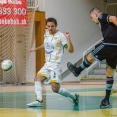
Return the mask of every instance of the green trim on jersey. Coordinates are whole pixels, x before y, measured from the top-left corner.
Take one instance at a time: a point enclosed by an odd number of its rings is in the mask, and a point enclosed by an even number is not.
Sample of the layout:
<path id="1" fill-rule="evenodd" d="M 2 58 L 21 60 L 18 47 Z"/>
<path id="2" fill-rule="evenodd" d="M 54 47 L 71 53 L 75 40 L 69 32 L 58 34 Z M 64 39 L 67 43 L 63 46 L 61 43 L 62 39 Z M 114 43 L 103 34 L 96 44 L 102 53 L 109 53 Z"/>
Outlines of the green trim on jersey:
<path id="1" fill-rule="evenodd" d="M 62 47 L 66 48 L 68 45 L 66 44 Z"/>
<path id="2" fill-rule="evenodd" d="M 63 47 L 63 54 L 64 52 L 64 48 L 65 48 L 69 45 L 65 44 Z"/>

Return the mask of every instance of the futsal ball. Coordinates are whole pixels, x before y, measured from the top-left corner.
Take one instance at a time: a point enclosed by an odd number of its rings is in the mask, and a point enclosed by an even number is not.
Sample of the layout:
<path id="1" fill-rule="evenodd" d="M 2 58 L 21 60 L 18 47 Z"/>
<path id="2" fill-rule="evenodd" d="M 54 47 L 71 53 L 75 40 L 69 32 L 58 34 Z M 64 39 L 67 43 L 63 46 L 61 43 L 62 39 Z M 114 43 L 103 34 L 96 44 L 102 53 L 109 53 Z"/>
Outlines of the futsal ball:
<path id="1" fill-rule="evenodd" d="M 13 65 L 12 61 L 8 60 L 4 60 L 1 65 L 2 69 L 5 71 L 11 71 L 13 69 Z"/>

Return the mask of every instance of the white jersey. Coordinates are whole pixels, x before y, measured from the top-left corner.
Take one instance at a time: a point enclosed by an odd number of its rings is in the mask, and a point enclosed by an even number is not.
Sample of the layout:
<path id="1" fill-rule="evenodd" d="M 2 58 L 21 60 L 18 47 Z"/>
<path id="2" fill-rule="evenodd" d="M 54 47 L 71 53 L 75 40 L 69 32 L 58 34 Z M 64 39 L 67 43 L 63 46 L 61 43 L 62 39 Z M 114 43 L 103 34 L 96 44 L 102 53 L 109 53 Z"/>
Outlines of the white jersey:
<path id="1" fill-rule="evenodd" d="M 46 62 L 50 62 L 61 63 L 61 59 L 64 51 L 64 47 L 67 46 L 67 40 L 64 34 L 59 31 L 58 31 L 53 35 L 48 33 L 50 32 L 47 31 L 44 36 L 44 40 L 45 54 Z"/>

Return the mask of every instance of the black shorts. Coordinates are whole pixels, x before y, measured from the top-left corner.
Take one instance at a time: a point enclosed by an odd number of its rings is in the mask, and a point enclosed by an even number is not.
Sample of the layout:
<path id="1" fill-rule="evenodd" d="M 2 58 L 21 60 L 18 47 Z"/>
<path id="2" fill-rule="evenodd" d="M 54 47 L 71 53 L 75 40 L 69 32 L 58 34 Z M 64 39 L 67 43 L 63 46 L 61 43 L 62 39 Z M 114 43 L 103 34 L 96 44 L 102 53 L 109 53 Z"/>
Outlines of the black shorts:
<path id="1" fill-rule="evenodd" d="M 116 69 L 117 59 L 117 46 L 111 46 L 102 44 L 98 44 L 100 45 L 97 45 L 93 51 L 92 50 L 91 54 L 97 61 L 101 61 L 105 59 L 108 66 L 109 66 L 113 69 Z"/>

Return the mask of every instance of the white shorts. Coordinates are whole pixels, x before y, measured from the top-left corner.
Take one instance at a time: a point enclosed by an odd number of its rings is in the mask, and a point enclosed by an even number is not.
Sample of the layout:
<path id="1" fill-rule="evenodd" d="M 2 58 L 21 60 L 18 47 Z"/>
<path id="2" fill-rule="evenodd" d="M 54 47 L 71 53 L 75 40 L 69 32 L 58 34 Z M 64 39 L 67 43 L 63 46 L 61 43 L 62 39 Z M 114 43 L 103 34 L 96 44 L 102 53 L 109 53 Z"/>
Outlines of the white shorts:
<path id="1" fill-rule="evenodd" d="M 61 78 L 62 70 L 61 64 L 56 63 L 46 62 L 43 67 L 42 67 L 40 71 L 38 71 L 37 75 L 40 75 L 47 78 L 47 80 L 51 80 L 49 81 L 59 83 L 61 82 Z"/>

